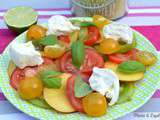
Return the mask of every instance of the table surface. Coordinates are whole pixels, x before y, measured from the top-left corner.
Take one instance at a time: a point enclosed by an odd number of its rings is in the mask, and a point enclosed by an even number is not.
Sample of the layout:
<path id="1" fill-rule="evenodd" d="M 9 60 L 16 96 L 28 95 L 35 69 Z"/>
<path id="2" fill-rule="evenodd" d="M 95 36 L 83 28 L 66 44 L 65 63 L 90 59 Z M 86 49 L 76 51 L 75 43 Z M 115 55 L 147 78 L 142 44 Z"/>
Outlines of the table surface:
<path id="1" fill-rule="evenodd" d="M 64 15 L 71 16 L 70 5 L 70 4 L 69 0 L 58 0 L 60 1 L 54 0 L 46 0 L 41 2 L 38 0 L 29 0 L 25 1 L 19 0 L 8 0 L 1 0 L 0 3 L 0 29 L 6 29 L 6 27 L 3 20 L 3 15 L 5 10 L 12 7 L 22 5 L 28 6 L 32 6 L 34 8 L 38 11 L 40 15 L 39 18 L 39 22 L 41 23 L 47 21 L 48 18 L 52 15 L 56 14 L 60 14 Z M 127 24 L 133 26 L 141 26 L 156 25 L 160 25 L 160 0 L 129 0 L 129 5 L 130 9 L 129 14 L 125 17 L 121 19 L 118 20 L 118 22 Z M 153 112 L 160 112 L 160 98 L 152 98 L 143 106 L 134 112 L 127 115 L 119 119 L 120 120 L 140 120 L 144 119 L 144 117 L 140 117 L 141 114 L 141 116 L 147 113 L 147 114 Z M 33 118 L 21 112 L 14 107 L 7 101 L 0 101 L 0 119 L 5 120 L 35 120 L 35 118 Z M 149 118 L 155 120 L 156 120 L 160 119 L 160 115 L 158 118 Z M 11 2 L 13 4 L 7 4 Z"/>

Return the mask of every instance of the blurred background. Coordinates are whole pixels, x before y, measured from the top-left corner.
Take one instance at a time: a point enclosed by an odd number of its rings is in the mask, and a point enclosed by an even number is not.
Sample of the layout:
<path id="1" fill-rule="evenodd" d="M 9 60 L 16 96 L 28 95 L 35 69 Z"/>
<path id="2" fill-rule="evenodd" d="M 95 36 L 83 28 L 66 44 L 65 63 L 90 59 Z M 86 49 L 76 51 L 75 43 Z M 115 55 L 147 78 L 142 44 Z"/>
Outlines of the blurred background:
<path id="1" fill-rule="evenodd" d="M 6 9 L 19 5 L 24 5 L 31 6 L 35 8 L 47 8 L 45 7 L 50 8 L 68 8 L 72 7 L 70 5 L 70 0 L 40 0 L 42 1 L 38 0 L 0 0 L 0 9 Z M 145 3 L 145 6 L 159 6 L 160 2 L 160 0 L 128 0 L 129 4 L 129 6 L 143 6 Z M 9 4 L 10 3 L 12 4 Z"/>

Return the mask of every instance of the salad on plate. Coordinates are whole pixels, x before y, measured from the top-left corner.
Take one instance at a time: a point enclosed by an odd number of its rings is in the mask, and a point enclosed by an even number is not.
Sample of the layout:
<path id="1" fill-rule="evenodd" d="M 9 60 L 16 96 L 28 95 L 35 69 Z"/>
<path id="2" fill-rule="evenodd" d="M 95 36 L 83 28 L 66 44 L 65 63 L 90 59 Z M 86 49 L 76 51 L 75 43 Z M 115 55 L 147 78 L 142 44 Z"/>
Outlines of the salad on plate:
<path id="1" fill-rule="evenodd" d="M 55 15 L 50 18 L 47 25 L 32 25 L 26 33 L 26 37 L 27 41 L 24 43 L 12 42 L 9 49 L 11 60 L 8 69 L 8 74 L 10 78 L 10 84 L 12 87 L 18 94 L 21 99 L 25 100 L 38 107 L 46 109 L 53 109 L 59 112 L 64 113 L 80 112 L 90 116 L 97 117 L 106 114 L 109 107 L 118 104 L 122 104 L 131 100 L 134 93 L 135 82 L 143 79 L 146 71 L 152 65 L 158 60 L 155 55 L 149 51 L 143 51 L 136 48 L 137 43 L 132 29 L 127 25 L 126 25 L 111 21 L 102 16 L 96 15 L 93 16 L 93 21 L 78 20 L 74 19 L 69 19 L 63 16 Z"/>

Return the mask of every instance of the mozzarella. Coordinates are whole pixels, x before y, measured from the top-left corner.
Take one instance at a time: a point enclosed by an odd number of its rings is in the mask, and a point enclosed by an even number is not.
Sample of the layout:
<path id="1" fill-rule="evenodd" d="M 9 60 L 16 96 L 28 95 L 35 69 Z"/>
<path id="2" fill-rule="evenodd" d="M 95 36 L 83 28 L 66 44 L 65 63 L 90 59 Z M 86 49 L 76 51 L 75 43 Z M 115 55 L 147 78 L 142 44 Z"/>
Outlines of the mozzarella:
<path id="1" fill-rule="evenodd" d="M 40 53 L 37 51 L 35 49 L 31 41 L 26 43 L 21 43 L 13 42 L 11 45 L 9 50 L 11 59 L 16 65 L 17 66 L 22 69 L 27 66 L 32 66 L 39 65 L 43 63 L 43 60 Z"/>
<path id="2" fill-rule="evenodd" d="M 104 68 L 100 68 L 94 67 L 93 70 L 93 72 L 90 78 L 89 79 L 89 83 L 91 87 L 93 90 L 98 92 L 101 93 L 101 94 L 106 96 L 106 97 L 111 99 L 110 103 L 108 104 L 110 105 L 114 105 L 117 101 L 119 97 L 119 93 L 120 89 L 119 81 L 118 77 L 112 70 Z"/>
<path id="3" fill-rule="evenodd" d="M 128 44 L 132 44 L 133 38 L 133 33 L 131 28 L 127 25 L 122 24 L 113 22 L 114 23 L 112 23 L 108 25 L 104 26 L 103 30 L 103 34 L 105 38 L 112 38 L 116 40 L 120 40 L 119 39 L 127 43 Z"/>
<path id="4" fill-rule="evenodd" d="M 80 28 L 78 26 L 74 26 L 69 20 L 69 19 L 63 16 L 57 15 L 53 16 L 48 20 L 48 28 L 47 35 L 51 34 L 60 35 L 64 35 L 71 32 L 75 30 L 79 30 Z"/>

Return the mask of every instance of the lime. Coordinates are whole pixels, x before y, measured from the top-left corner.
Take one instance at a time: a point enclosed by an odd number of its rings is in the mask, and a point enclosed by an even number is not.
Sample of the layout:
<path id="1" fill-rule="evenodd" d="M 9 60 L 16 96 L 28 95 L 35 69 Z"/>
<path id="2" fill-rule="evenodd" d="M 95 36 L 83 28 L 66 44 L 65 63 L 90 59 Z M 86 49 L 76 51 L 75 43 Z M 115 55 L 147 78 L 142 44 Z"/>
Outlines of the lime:
<path id="1" fill-rule="evenodd" d="M 8 28 L 17 33 L 19 33 L 23 32 L 27 29 L 32 25 L 37 23 L 38 18 L 38 14 L 33 8 L 29 7 L 17 6 L 19 7 L 17 7 L 10 9 L 5 13 L 4 18 L 6 25 L 7 23 Z"/>

